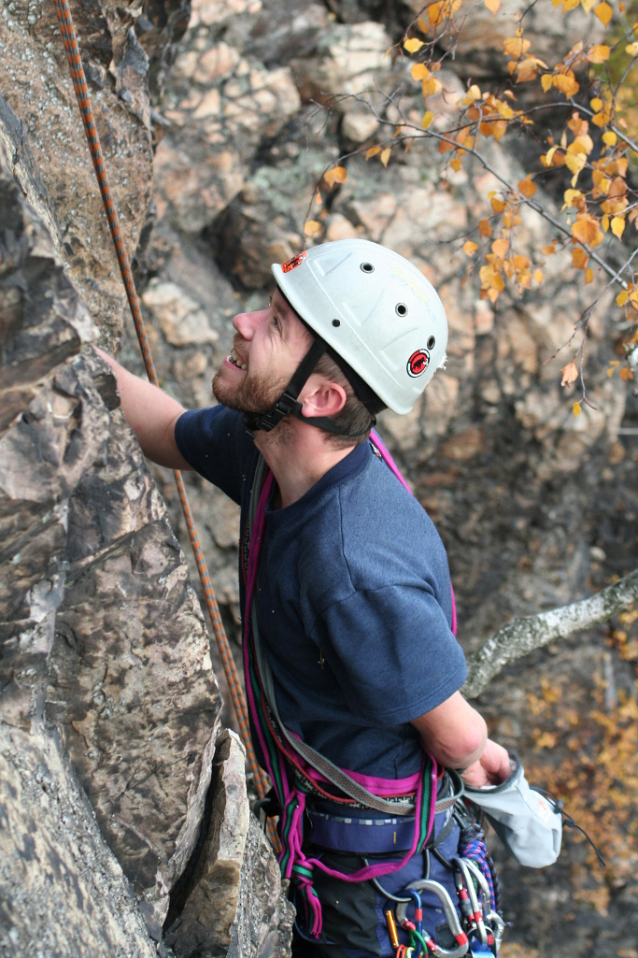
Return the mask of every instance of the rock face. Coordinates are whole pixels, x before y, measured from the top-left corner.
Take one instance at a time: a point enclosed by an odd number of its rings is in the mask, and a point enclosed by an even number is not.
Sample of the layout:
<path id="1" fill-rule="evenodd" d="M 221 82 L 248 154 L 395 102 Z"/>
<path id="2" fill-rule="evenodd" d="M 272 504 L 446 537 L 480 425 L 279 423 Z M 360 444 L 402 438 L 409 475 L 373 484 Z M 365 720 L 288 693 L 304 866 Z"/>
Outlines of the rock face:
<path id="1" fill-rule="evenodd" d="M 255 955 L 264 941 L 277 943 L 277 954 L 287 954 L 292 920 L 279 921 L 287 909 L 275 860 L 264 839 L 258 846 L 248 804 L 243 749 L 222 739 L 215 767 L 222 770 L 210 783 L 222 706 L 201 609 L 189 580 L 185 558 L 169 525 L 167 510 L 122 413 L 111 370 L 90 348 L 99 331 L 64 271 L 57 216 L 22 123 L 0 97 L 0 328 L 2 335 L 0 450 L 0 521 L 2 544 L 0 585 L 0 727 L 6 775 L 2 888 L 6 904 L 0 933 L 24 955 L 37 945 L 73 956 L 84 947 L 96 954 L 142 955 L 166 951 L 161 941 L 165 917 L 194 909 L 183 891 L 188 876 L 200 869 L 215 876 L 216 899 L 207 903 L 211 927 L 200 940 L 176 930 L 170 941 L 177 956 L 220 954 L 235 941 L 235 955 Z M 159 314 L 160 327 L 171 344 L 217 342 L 216 330 L 202 331 L 197 304 L 183 297 L 176 284 L 149 284 L 144 303 Z M 67 894 L 56 920 L 40 921 L 48 881 L 54 903 Z M 49 800 L 29 781 L 33 768 L 51 794 L 56 814 L 49 814 Z M 253 873 L 272 878 L 269 887 L 252 894 Z M 207 841 L 209 821 L 224 839 Z M 219 901 L 226 902 L 223 922 L 216 917 Z M 229 847 L 234 848 L 234 868 L 228 868 Z M 82 903 L 91 913 L 83 928 Z M 104 902 L 92 907 L 102 889 Z"/>
<path id="2" fill-rule="evenodd" d="M 0 952 L 16 956 L 54 954 L 64 958 L 75 958 L 79 955 L 149 958 L 157 954 L 116 857 L 105 846 L 92 811 L 69 766 L 61 754 L 54 736 L 43 733 L 32 735 L 8 726 L 0 726 Z"/>
<path id="3" fill-rule="evenodd" d="M 70 275 L 94 316 L 99 316 L 105 342 L 115 345 L 121 328 L 125 298 L 83 132 L 53 1 L 5 5 L 0 23 L 0 53 L 3 65 L 2 95 L 27 128 L 35 165 L 49 192 L 62 238 L 59 249 L 68 265 Z M 147 86 L 148 60 L 134 34 L 128 33 L 133 21 L 126 8 L 107 4 L 71 4 L 90 84 L 95 117 L 121 218 L 123 234 L 130 248 L 136 249 L 152 191 L 152 159 L 149 100 Z"/>
<path id="4" fill-rule="evenodd" d="M 146 470 L 134 437 L 122 419 L 111 374 L 101 359 L 79 351 L 94 330 L 87 313 L 65 276 L 42 222 L 21 202 L 5 152 L 2 156 L 2 208 L 3 384 L 11 396 L 0 444 L 0 496 L 3 531 L 2 717 L 5 723 L 27 730 L 37 720 L 58 727 L 82 784 L 97 813 L 101 830 L 144 904 L 150 927 L 159 933 L 168 905 L 168 894 L 194 850 L 210 778 L 211 759 L 219 712 L 219 697 L 202 614 L 187 576 L 184 558 L 170 528 L 165 508 Z"/>
<path id="5" fill-rule="evenodd" d="M 218 739 L 214 763 L 211 806 L 198 864 L 189 876 L 181 893 L 186 899 L 178 919 L 168 929 L 165 941 L 170 945 L 177 943 L 181 954 L 228 954 L 229 958 L 250 955 L 262 957 L 287 953 L 295 911 L 282 894 L 282 884 L 278 868 L 263 832 L 250 812 L 246 787 L 245 752 L 239 738 L 227 729 Z"/>

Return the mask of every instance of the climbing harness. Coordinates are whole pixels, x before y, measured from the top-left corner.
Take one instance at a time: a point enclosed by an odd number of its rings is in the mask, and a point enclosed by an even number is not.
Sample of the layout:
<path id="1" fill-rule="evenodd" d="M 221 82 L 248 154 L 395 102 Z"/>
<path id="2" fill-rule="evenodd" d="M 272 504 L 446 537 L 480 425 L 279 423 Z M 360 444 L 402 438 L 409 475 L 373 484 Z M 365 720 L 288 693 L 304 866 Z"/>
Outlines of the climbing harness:
<path id="1" fill-rule="evenodd" d="M 254 476 L 245 535 L 243 554 L 248 556 L 245 569 L 244 660 L 247 694 L 252 719 L 268 771 L 281 809 L 280 832 L 282 847 L 279 860 L 282 876 L 294 881 L 306 910 L 310 932 L 317 939 L 322 931 L 321 905 L 313 886 L 313 869 L 347 882 L 362 882 L 398 871 L 427 846 L 432 834 L 435 814 L 453 807 L 463 794 L 462 782 L 457 775 L 452 795 L 437 801 L 438 769 L 433 759 L 424 752 L 420 772 L 399 781 L 346 773 L 285 728 L 278 713 L 272 674 L 260 640 L 256 580 L 265 524 L 266 506 L 272 489 L 273 477 L 261 455 Z M 304 821 L 309 793 L 341 805 L 368 808 L 393 816 L 414 816 L 409 842 L 403 842 L 404 853 L 399 861 L 376 861 L 348 874 L 329 867 L 320 858 L 307 856 L 304 850 Z M 373 432 L 371 439 L 378 452 L 401 481 L 408 488 L 379 438 Z"/>
<path id="2" fill-rule="evenodd" d="M 149 381 L 157 386 L 158 382 L 128 256 L 121 232 L 115 204 L 110 187 L 97 129 L 93 116 L 89 92 L 67 0 L 53 0 L 60 25 L 76 95 L 96 175 L 141 351 Z M 269 788 L 265 774 L 257 762 L 251 740 L 247 709 L 245 700 L 230 647 L 224 629 L 181 473 L 174 469 L 174 477 L 213 629 L 250 766 L 258 795 L 263 799 Z M 270 840 L 277 841 L 273 831 Z"/>
<path id="3" fill-rule="evenodd" d="M 428 865 L 425 877 L 407 884 L 399 896 L 391 894 L 376 881 L 374 886 L 387 902 L 394 902 L 394 908 L 384 910 L 389 938 L 397 954 L 394 958 L 400 958 L 397 926 L 406 932 L 416 956 L 430 954 L 438 958 L 459 958 L 466 954 L 496 958 L 502 940 L 505 924 L 500 911 L 498 884 L 493 864 L 485 846 L 483 831 L 472 819 L 473 814 L 479 813 L 465 798 L 454 806 L 452 816 L 461 827 L 457 855 L 447 862 L 434 846 L 431 850 L 451 873 L 461 916 L 460 920 L 449 891 L 442 883 L 431 878 Z M 433 896 L 438 899 L 445 917 L 445 934 L 449 942 L 435 941 L 423 927 L 424 896 L 430 894 L 429 909 Z M 441 924 L 436 925 L 437 939 L 443 934 Z M 407 912 L 413 906 L 412 918 Z"/>

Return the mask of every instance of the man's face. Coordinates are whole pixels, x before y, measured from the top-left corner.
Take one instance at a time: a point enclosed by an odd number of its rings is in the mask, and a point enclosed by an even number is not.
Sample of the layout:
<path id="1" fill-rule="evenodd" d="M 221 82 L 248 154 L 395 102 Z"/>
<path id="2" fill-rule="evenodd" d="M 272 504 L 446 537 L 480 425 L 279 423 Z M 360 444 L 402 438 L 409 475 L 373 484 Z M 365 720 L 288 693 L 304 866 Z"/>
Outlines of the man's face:
<path id="1" fill-rule="evenodd" d="M 312 343 L 311 335 L 277 288 L 267 309 L 238 314 L 232 321 L 236 331 L 232 353 L 225 358 L 213 380 L 213 392 L 216 399 L 225 406 L 243 412 L 262 414 L 268 411 L 284 390 Z"/>

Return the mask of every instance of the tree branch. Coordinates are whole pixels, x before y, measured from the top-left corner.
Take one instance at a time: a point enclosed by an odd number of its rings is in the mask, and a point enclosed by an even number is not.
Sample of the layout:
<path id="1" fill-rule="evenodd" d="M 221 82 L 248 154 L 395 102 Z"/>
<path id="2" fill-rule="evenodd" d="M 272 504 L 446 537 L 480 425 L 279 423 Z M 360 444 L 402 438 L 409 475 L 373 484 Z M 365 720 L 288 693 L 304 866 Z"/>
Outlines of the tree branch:
<path id="1" fill-rule="evenodd" d="M 497 674 L 509 663 L 556 640 L 606 621 L 638 600 L 638 569 L 594 595 L 563 607 L 533 616 L 515 618 L 500 630 L 475 653 L 468 657 L 468 678 L 462 690 L 467 698 L 476 698 Z"/>
<path id="2" fill-rule="evenodd" d="M 504 176 L 474 147 L 463 146 L 447 133 L 440 133 L 430 128 L 425 131 L 419 126 L 401 119 L 400 126 L 415 131 L 408 134 L 390 137 L 384 144 L 393 145 L 406 141 L 432 138 L 446 143 L 455 148 L 461 146 L 464 152 L 475 157 L 483 167 L 495 177 L 520 204 L 526 205 L 535 210 L 539 215 L 573 242 L 573 237 L 571 231 L 547 211 L 543 205 L 536 200 L 526 196 Z M 587 244 L 579 241 L 574 245 L 581 246 L 592 260 L 596 262 L 608 275 L 625 290 L 628 283 L 620 277 L 615 268 L 605 261 Z M 364 103 L 382 126 L 397 127 L 396 122 L 387 120 L 381 116 L 370 101 L 361 95 L 350 95 L 354 101 Z M 363 152 L 363 149 L 352 151 L 351 155 Z"/>

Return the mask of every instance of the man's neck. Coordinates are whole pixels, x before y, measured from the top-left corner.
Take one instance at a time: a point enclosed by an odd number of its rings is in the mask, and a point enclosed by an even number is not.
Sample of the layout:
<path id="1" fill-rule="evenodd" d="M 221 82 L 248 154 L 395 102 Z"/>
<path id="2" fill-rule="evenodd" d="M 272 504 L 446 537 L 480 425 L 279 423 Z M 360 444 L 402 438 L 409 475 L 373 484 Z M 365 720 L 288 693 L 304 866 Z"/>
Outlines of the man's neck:
<path id="1" fill-rule="evenodd" d="M 280 424 L 285 428 L 280 432 L 280 426 L 269 433 L 258 431 L 255 437 L 255 444 L 273 473 L 279 489 L 281 508 L 291 505 L 308 492 L 323 476 L 348 455 L 354 447 L 339 448 L 331 445 L 325 441 L 325 435 L 321 430 L 294 421 Z"/>

